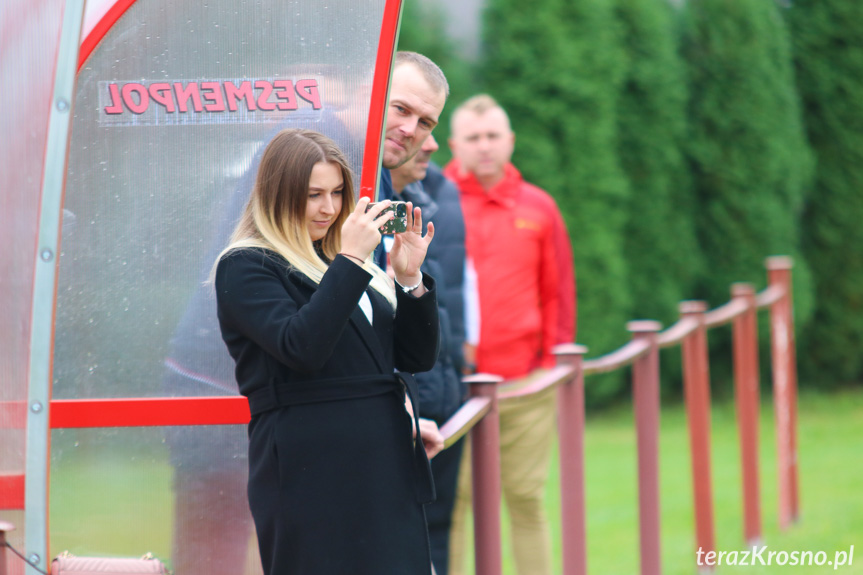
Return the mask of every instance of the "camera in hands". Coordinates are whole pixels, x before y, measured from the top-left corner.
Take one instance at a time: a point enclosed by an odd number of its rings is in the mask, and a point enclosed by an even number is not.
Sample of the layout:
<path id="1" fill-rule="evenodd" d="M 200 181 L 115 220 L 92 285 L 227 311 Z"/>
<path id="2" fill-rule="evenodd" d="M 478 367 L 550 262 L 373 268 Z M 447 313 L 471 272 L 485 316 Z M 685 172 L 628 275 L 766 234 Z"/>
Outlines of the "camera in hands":
<path id="1" fill-rule="evenodd" d="M 407 231 L 407 206 L 405 202 L 399 201 L 392 201 L 390 205 L 381 211 L 380 217 L 385 217 L 386 212 L 394 212 L 394 218 L 388 221 L 379 228 L 382 234 L 387 234 L 402 233 Z M 377 203 L 371 203 L 367 205 L 366 211 L 372 208 Z"/>

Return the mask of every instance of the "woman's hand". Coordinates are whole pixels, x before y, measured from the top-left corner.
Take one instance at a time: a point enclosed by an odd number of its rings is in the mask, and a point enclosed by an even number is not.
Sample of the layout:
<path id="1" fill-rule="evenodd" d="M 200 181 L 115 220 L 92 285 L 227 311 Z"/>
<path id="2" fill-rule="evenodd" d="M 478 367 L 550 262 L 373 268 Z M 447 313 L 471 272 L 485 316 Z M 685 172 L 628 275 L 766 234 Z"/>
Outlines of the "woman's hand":
<path id="1" fill-rule="evenodd" d="M 431 459 L 444 449 L 444 439 L 436 423 L 432 420 L 419 418 L 419 423 L 421 439 L 428 458 Z"/>
<path id="2" fill-rule="evenodd" d="M 378 203 L 366 212 L 366 209 L 370 201 L 368 197 L 361 197 L 354 210 L 348 217 L 342 226 L 341 233 L 341 252 L 362 261 L 366 260 L 381 241 L 381 235 L 379 228 L 395 216 L 389 211 L 384 216 L 380 216 L 381 212 L 392 203 L 388 200 Z"/>
<path id="3" fill-rule="evenodd" d="M 428 458 L 432 458 L 444 449 L 444 439 L 436 423 L 432 420 L 420 418 L 418 420 L 421 439 Z M 404 405 L 408 414 L 413 418 L 413 408 L 409 397 L 406 396 Z M 412 424 L 412 433 L 415 440 L 416 438 L 416 427 Z"/>
<path id="4" fill-rule="evenodd" d="M 419 207 L 414 208 L 411 202 L 407 202 L 407 223 L 406 232 L 395 234 L 393 246 L 390 252 L 390 262 L 394 270 L 396 281 L 402 286 L 412 286 L 421 282 L 420 267 L 424 260 L 428 247 L 434 236 L 434 225 L 429 222 L 426 236 L 422 237 L 422 222 L 421 211 Z M 426 290 L 421 283 L 414 295 L 422 295 Z"/>

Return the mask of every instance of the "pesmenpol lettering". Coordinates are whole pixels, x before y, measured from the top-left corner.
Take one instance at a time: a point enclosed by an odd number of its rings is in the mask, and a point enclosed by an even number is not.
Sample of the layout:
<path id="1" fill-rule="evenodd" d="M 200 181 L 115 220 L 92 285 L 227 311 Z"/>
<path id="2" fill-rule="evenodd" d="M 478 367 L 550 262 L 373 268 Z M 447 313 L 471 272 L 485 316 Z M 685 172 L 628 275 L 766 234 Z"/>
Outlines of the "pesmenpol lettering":
<path id="1" fill-rule="evenodd" d="M 324 77 L 300 78 L 293 79 L 240 79 L 129 81 L 103 81 L 98 83 L 100 109 L 99 124 L 108 127 L 211 124 L 216 123 L 264 123 L 284 121 L 286 113 L 317 119 L 324 107 L 323 91 L 326 81 Z"/>

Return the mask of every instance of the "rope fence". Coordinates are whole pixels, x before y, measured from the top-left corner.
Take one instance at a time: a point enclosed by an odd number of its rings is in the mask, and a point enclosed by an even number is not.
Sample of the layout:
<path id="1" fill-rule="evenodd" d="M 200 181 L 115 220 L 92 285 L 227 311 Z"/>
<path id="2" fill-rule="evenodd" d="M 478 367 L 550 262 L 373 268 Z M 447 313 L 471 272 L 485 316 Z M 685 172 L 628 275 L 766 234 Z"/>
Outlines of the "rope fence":
<path id="1" fill-rule="evenodd" d="M 679 304 L 680 319 L 662 332 L 660 323 L 644 319 L 626 324 L 633 338 L 615 351 L 592 359 L 584 359 L 588 348 L 573 343 L 556 346 L 557 367 L 539 375 L 523 388 L 510 391 L 497 375 L 480 374 L 468 377 L 471 399 L 442 427 L 447 447 L 471 430 L 476 575 L 498 575 L 502 574 L 500 508 L 501 492 L 497 404 L 522 400 L 552 388 L 557 390 L 561 504 L 563 575 L 587 575 L 584 438 L 585 418 L 584 377 L 632 366 L 632 388 L 637 444 L 640 557 L 641 575 L 659 575 L 662 570 L 660 556 L 659 469 L 659 350 L 680 345 L 683 363 L 683 384 L 691 460 L 696 549 L 715 552 L 710 429 L 710 375 L 706 331 L 731 324 L 732 330 L 736 412 L 741 456 L 744 537 L 749 544 L 761 540 L 758 446 L 759 381 L 757 311 L 768 310 L 770 323 L 772 382 L 777 444 L 779 529 L 787 529 L 799 516 L 797 465 L 797 380 L 791 281 L 792 259 L 779 256 L 766 259 L 769 286 L 758 294 L 751 284 L 739 283 L 731 286 L 731 301 L 710 311 L 704 301 L 684 301 Z"/>

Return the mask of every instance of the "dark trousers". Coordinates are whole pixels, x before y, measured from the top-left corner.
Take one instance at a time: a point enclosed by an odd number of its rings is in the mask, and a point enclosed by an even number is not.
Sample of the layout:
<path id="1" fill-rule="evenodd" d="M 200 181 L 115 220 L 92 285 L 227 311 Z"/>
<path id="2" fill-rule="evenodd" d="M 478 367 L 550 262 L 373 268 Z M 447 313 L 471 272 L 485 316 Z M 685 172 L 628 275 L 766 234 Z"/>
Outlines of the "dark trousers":
<path id="1" fill-rule="evenodd" d="M 432 561 L 437 575 L 447 575 L 448 569 L 450 526 L 457 488 L 458 474 L 464 442 L 464 437 L 454 445 L 435 456 L 431 461 L 431 465 L 437 497 L 435 502 L 426 506 L 426 510 Z"/>

